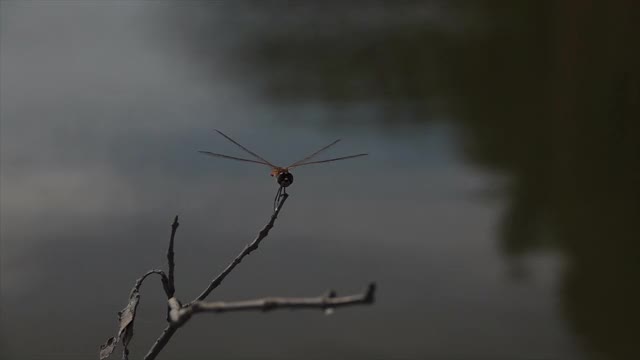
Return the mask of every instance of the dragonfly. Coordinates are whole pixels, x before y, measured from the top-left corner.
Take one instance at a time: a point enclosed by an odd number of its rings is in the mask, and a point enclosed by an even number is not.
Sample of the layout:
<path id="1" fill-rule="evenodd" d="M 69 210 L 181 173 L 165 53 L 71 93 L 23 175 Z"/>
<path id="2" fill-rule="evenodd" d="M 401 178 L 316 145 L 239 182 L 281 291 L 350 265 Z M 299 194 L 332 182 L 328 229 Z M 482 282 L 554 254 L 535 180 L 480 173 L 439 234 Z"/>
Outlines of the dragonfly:
<path id="1" fill-rule="evenodd" d="M 280 187 L 281 192 L 285 188 L 289 187 L 293 182 L 293 176 L 289 170 L 303 166 L 325 163 L 349 159 L 356 158 L 368 155 L 367 153 L 363 153 L 321 160 L 313 160 L 316 156 L 330 148 L 342 140 L 338 139 L 303 158 L 285 167 L 275 165 L 254 152 L 250 150 L 219 130 L 214 130 L 228 140 L 253 157 L 253 159 L 242 158 L 208 151 L 199 151 L 199 153 L 214 157 L 259 164 L 269 167 L 271 170 L 270 175 L 275 178 Z"/>

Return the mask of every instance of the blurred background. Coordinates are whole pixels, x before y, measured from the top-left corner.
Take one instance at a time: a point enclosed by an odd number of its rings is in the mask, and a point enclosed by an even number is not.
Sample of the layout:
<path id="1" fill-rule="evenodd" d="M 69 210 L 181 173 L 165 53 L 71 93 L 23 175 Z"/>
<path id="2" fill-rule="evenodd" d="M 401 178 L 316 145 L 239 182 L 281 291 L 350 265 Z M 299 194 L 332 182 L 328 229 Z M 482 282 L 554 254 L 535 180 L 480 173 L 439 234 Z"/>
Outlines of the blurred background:
<path id="1" fill-rule="evenodd" d="M 243 263 L 209 299 L 236 300 L 267 296 L 315 296 L 333 288 L 340 294 L 360 292 L 370 280 L 380 284 L 375 306 L 344 309 L 328 317 L 319 312 L 285 312 L 200 315 L 179 331 L 161 355 L 161 359 L 600 359 L 627 360 L 635 357 L 640 336 L 640 222 L 640 53 L 638 8 L 634 0 L 412 1 L 302 2 L 284 1 L 2 1 L 0 7 L 0 161 L 1 311 L 0 358 L 5 359 L 96 359 L 99 345 L 116 332 L 117 312 L 125 306 L 133 281 L 149 269 L 163 266 L 172 217 L 181 215 L 176 247 L 178 297 L 189 301 L 245 246 L 268 219 L 277 185 L 262 166 L 200 156 L 197 149 L 244 156 L 212 130 L 218 128 L 276 164 L 287 165 L 337 138 L 345 139 L 326 156 L 370 152 L 366 158 L 300 168 L 276 227 L 260 248 Z M 144 284 L 131 357 L 141 359 L 164 326 L 166 305 L 159 282 L 152 278 Z"/>

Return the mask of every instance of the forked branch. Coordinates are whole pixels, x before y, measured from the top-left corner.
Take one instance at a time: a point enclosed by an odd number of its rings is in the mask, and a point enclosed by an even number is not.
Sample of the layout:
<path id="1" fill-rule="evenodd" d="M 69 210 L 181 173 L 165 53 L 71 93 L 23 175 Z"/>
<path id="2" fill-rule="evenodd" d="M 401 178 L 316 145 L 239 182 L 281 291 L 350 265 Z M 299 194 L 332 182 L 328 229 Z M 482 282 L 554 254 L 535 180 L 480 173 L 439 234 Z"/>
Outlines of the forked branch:
<path id="1" fill-rule="evenodd" d="M 205 302 L 204 299 L 215 289 L 219 286 L 222 282 L 245 257 L 258 248 L 262 240 L 267 237 L 289 195 L 284 192 L 280 197 L 269 221 L 257 235 L 227 267 L 217 276 L 210 283 L 200 295 L 186 305 L 182 305 L 175 295 L 175 279 L 174 240 L 179 225 L 177 215 L 171 227 L 171 234 L 167 251 L 168 275 L 163 270 L 151 270 L 138 279 L 131 291 L 128 304 L 119 314 L 119 327 L 116 336 L 109 338 L 105 344 L 100 347 L 100 359 L 105 359 L 110 356 L 116 346 L 120 341 L 123 345 L 123 359 L 128 359 L 128 345 L 133 335 L 133 326 L 140 297 L 139 290 L 145 279 L 152 274 L 156 274 L 160 276 L 168 302 L 167 325 L 163 332 L 154 343 L 144 358 L 146 360 L 152 360 L 156 358 L 178 329 L 183 326 L 195 313 L 209 312 L 216 313 L 240 311 L 269 311 L 279 309 L 316 309 L 330 311 L 335 308 L 348 306 L 373 304 L 375 295 L 375 284 L 371 283 L 365 292 L 361 294 L 337 297 L 333 291 L 324 296 L 307 298 L 289 298 L 273 297 L 251 300 L 231 302 Z"/>

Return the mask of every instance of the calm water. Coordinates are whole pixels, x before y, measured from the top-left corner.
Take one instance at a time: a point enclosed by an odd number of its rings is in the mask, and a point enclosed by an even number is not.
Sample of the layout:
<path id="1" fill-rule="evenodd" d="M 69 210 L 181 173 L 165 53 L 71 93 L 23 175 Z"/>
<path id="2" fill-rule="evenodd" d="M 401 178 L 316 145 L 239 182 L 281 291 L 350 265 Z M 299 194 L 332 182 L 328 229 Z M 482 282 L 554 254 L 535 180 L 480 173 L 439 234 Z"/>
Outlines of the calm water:
<path id="1" fill-rule="evenodd" d="M 165 359 L 595 359 L 630 359 L 637 353 L 640 256 L 638 217 L 640 213 L 639 122 L 638 46 L 627 34 L 638 28 L 621 0 L 604 5 L 527 1 L 509 8 L 490 1 L 450 4 L 444 1 L 368 8 L 357 6 L 263 7 L 262 3 L 183 2 L 3 1 L 0 10 L 1 242 L 2 330 L 0 352 L 2 359 L 97 359 L 97 347 L 116 331 L 116 312 L 124 306 L 134 280 L 149 269 L 163 266 L 170 222 L 177 213 L 181 219 L 176 248 L 178 297 L 189 301 L 248 243 L 267 220 L 276 186 L 265 168 L 199 156 L 196 149 L 242 154 L 211 130 L 219 128 L 274 162 L 285 165 L 339 137 L 345 139 L 331 154 L 370 153 L 368 158 L 299 169 L 281 218 L 258 252 L 248 257 L 213 295 L 216 300 L 237 300 L 271 295 L 314 296 L 334 288 L 341 294 L 360 292 L 370 280 L 380 284 L 375 306 L 341 310 L 328 317 L 318 312 L 282 312 L 197 316 L 175 336 L 160 358 Z M 145 283 L 132 348 L 133 358 L 141 358 L 164 326 L 165 304 L 158 282 Z"/>

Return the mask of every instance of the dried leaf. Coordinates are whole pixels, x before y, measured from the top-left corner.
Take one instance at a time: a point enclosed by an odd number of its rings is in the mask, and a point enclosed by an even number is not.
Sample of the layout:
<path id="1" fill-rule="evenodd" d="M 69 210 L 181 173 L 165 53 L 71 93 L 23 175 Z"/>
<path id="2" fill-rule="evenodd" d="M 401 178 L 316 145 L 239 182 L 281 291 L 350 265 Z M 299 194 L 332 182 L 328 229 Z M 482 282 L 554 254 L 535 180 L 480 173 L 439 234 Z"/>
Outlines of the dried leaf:
<path id="1" fill-rule="evenodd" d="M 115 348 L 117 341 L 115 337 L 110 337 L 104 344 L 100 346 L 100 360 L 102 360 L 108 358 L 111 354 Z"/>
<path id="2" fill-rule="evenodd" d="M 100 348 L 100 360 L 104 360 L 110 356 L 118 342 L 122 341 L 126 353 L 128 352 L 127 347 L 133 336 L 133 326 L 140 297 L 137 287 L 135 288 L 131 292 L 128 304 L 123 310 L 119 312 L 119 327 L 117 336 L 109 338 Z"/>
<path id="3" fill-rule="evenodd" d="M 130 331 L 132 331 L 133 322 L 135 319 L 136 311 L 139 301 L 140 297 L 139 293 L 137 289 L 133 289 L 129 298 L 129 302 L 125 308 L 120 312 L 119 317 L 120 326 L 118 334 L 118 338 L 121 339 L 125 332 L 131 327 Z"/>

